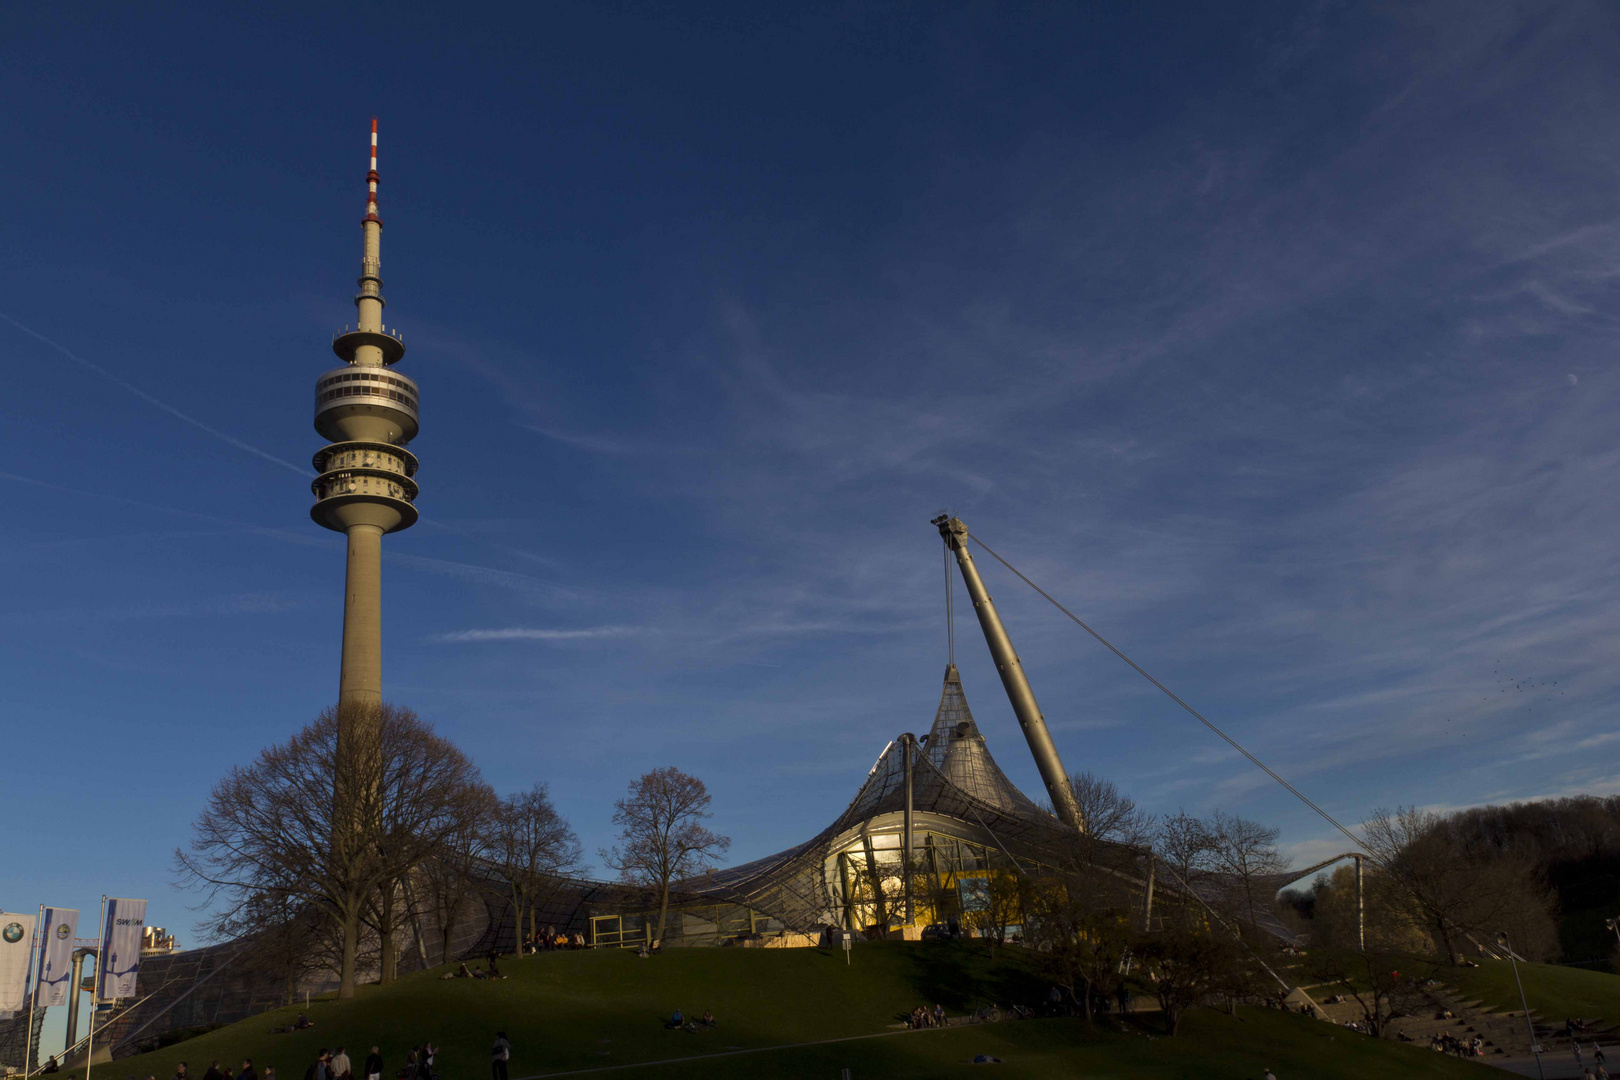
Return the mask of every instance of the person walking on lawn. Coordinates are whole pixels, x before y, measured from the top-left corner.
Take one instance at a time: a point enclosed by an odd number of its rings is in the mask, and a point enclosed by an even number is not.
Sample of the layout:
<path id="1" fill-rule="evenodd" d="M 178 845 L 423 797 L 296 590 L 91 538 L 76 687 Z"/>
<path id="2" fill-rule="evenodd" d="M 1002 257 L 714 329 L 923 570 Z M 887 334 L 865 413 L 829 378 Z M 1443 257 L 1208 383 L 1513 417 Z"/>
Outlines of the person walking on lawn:
<path id="1" fill-rule="evenodd" d="M 504 1031 L 499 1031 L 492 1047 L 492 1080 L 509 1080 L 508 1067 L 512 1048 Z"/>

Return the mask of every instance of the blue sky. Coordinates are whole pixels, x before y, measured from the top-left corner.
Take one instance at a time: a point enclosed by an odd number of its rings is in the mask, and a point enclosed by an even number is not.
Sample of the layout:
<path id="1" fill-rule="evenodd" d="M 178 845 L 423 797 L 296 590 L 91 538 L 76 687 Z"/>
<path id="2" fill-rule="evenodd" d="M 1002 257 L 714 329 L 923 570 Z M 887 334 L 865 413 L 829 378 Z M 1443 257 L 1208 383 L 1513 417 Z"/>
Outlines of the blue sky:
<path id="1" fill-rule="evenodd" d="M 591 850 L 611 840 L 611 803 L 640 771 L 671 763 L 705 778 L 738 861 L 806 839 L 839 812 L 888 738 L 930 723 L 945 657 L 939 540 L 927 520 L 944 507 L 1344 820 L 1398 802 L 1445 806 L 1581 791 L 1618 792 L 1616 342 L 1618 13 L 1604 4 L 1124 5 L 618 5 L 253 13 L 232 8 L 9 5 L 0 16 L 7 217 L 0 252 L 1 713 L 15 826 L 0 836 L 1 908 L 150 896 L 153 920 L 189 934 L 191 898 L 170 887 L 169 861 L 215 777 L 310 719 L 336 695 L 343 542 L 307 520 L 312 385 L 353 306 L 368 118 L 380 116 L 385 290 L 423 396 L 421 524 L 385 540 L 385 689 L 459 743 L 503 792 L 544 780 Z M 1276 823 L 1299 858 L 1342 848 L 1322 825 L 1005 573 L 984 567 L 1069 767 L 1109 775 L 1153 811 L 1225 809 Z M 966 690 L 1000 762 L 1028 792 L 1040 785 L 971 620 L 957 635 Z"/>

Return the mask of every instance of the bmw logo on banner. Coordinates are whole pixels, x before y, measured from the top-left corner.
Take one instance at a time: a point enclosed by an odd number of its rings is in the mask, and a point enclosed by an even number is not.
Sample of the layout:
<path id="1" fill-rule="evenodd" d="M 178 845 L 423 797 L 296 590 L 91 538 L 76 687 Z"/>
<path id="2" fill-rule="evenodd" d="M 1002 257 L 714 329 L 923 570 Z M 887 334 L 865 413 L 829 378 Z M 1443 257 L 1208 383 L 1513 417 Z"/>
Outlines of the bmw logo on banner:
<path id="1" fill-rule="evenodd" d="M 25 1005 L 28 970 L 32 954 L 33 936 L 37 923 L 37 915 L 0 912 L 0 1017 L 12 1017 Z"/>

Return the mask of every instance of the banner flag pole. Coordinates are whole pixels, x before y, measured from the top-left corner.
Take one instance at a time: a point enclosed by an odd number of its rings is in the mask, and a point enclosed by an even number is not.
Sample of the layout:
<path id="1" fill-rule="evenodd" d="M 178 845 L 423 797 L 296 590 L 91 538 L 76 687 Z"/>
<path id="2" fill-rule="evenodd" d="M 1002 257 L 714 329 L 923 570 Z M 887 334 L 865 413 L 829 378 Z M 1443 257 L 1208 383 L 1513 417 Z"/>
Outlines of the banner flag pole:
<path id="1" fill-rule="evenodd" d="M 107 906 L 107 896 L 102 894 L 101 919 L 103 939 L 98 950 L 96 970 L 89 1020 L 89 1031 L 87 1037 L 86 1066 L 85 1080 L 90 1080 L 91 1071 L 93 1064 L 93 1042 L 96 1023 L 96 1010 L 100 995 L 101 972 L 103 967 L 101 953 L 107 946 L 106 910 Z M 75 987 L 73 992 L 78 993 L 79 989 Z"/>
<path id="2" fill-rule="evenodd" d="M 28 1024 L 25 1033 L 24 1080 L 28 1080 L 31 1061 L 33 1057 L 32 1045 L 33 1041 L 35 1000 L 38 996 L 37 975 L 34 970 L 35 966 L 36 954 L 40 949 L 42 944 L 41 940 L 44 904 L 40 904 L 37 918 L 33 946 L 31 950 L 29 963 L 30 979 L 33 984 L 29 999 L 30 1003 Z"/>

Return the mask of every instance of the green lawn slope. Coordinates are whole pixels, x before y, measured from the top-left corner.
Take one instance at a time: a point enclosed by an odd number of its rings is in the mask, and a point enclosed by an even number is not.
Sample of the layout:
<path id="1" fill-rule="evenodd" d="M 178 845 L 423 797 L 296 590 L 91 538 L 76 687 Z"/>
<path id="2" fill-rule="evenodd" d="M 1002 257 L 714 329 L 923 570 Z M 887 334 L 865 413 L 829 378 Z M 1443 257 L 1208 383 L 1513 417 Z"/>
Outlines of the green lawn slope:
<path id="1" fill-rule="evenodd" d="M 96 1067 L 96 1080 L 171 1076 L 182 1059 L 198 1077 L 213 1059 L 236 1066 L 245 1055 L 275 1068 L 278 1080 L 300 1080 L 318 1047 L 345 1045 L 357 1064 L 371 1045 L 380 1044 L 390 1078 L 411 1046 L 430 1039 L 441 1048 L 437 1069 L 446 1080 L 480 1080 L 488 1075 L 488 1046 L 497 1028 L 507 1031 L 515 1046 L 512 1079 L 636 1064 L 596 1075 L 638 1077 L 836 1077 L 847 1067 L 855 1079 L 977 1074 L 970 1058 L 983 1052 L 1005 1059 L 993 1075 L 1009 1077 L 1257 1078 L 1268 1065 L 1282 1078 L 1482 1077 L 1476 1065 L 1272 1010 L 1246 1010 L 1236 1018 L 1205 1010 L 1189 1014 L 1177 1039 L 1160 1038 L 1155 1015 L 1130 1025 L 1063 1019 L 1018 1021 L 923 1032 L 890 1032 L 890 1026 L 917 1004 L 940 1002 L 955 1016 L 986 1003 L 1034 1002 L 1047 988 L 1023 952 L 1004 948 L 993 963 L 977 943 L 860 943 L 847 966 L 843 953 L 824 950 L 690 949 L 644 961 L 624 951 L 552 953 L 502 963 L 510 978 L 499 982 L 438 979 L 438 971 L 411 975 L 386 988 L 368 987 L 350 1002 L 315 1001 L 309 1009 L 313 1030 L 276 1034 L 299 1010 L 277 1010 L 155 1052 Z M 710 1008 L 720 1021 L 718 1029 L 697 1034 L 664 1030 L 660 1021 L 677 1005 L 691 1016 Z"/>
<path id="2" fill-rule="evenodd" d="M 1620 976 L 1600 971 L 1540 964 L 1520 963 L 1518 969 L 1529 1008 L 1545 1021 L 1558 1025 L 1568 1017 L 1601 1018 L 1609 1025 L 1620 1024 Z M 1478 968 L 1441 968 L 1436 973 L 1437 977 L 1469 997 L 1476 998 L 1501 1011 L 1519 1011 L 1522 1007 L 1511 963 L 1506 961 L 1481 960 Z"/>

